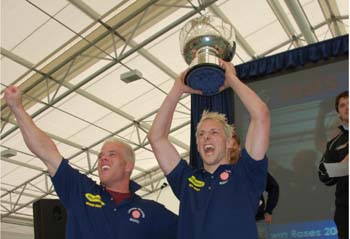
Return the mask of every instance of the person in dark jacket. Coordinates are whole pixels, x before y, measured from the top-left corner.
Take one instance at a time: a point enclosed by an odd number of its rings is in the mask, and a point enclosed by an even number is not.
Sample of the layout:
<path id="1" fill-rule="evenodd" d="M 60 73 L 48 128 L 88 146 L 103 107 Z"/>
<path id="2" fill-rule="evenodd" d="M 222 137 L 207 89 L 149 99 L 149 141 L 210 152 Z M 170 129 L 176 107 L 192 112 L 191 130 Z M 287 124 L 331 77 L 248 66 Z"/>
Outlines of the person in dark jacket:
<path id="1" fill-rule="evenodd" d="M 264 220 L 267 224 L 271 224 L 272 220 L 272 213 L 274 209 L 277 205 L 279 197 L 279 185 L 273 176 L 269 173 L 268 172 L 267 178 L 267 182 L 265 192 L 267 192 L 267 198 L 266 203 L 263 195 L 261 195 L 260 203 L 256 217 L 256 221 Z"/>
<path id="2" fill-rule="evenodd" d="M 348 213 L 349 205 L 349 192 L 348 175 L 337 177 L 331 177 L 326 170 L 325 163 L 333 163 L 348 164 L 348 122 L 349 118 L 348 95 L 348 90 L 340 94 L 336 97 L 335 106 L 337 112 L 340 119 L 342 123 L 339 127 L 340 131 L 337 136 L 331 139 L 328 143 L 324 154 L 321 160 L 319 167 L 319 178 L 325 185 L 330 186 L 336 185 L 335 202 L 336 209 L 335 211 L 334 220 L 337 227 L 339 239 L 349 239 L 349 217 Z"/>

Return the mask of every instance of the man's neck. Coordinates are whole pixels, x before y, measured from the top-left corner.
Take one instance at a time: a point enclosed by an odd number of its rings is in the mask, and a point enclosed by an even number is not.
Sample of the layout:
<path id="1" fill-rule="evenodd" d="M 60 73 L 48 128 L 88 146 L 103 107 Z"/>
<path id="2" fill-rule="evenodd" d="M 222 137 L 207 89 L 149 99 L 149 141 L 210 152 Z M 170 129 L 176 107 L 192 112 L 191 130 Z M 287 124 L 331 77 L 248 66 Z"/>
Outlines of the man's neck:
<path id="1" fill-rule="evenodd" d="M 128 193 L 130 192 L 129 188 L 130 180 L 124 180 L 124 181 L 116 183 L 113 185 L 105 185 L 106 189 L 110 190 L 111 191 L 122 193 Z"/>
<path id="2" fill-rule="evenodd" d="M 209 174 L 213 174 L 215 172 L 219 165 L 212 166 L 204 165 L 204 167 L 205 171 L 211 173 Z"/>
<path id="3" fill-rule="evenodd" d="M 205 171 L 210 172 L 208 173 L 213 174 L 218 168 L 219 167 L 221 166 L 219 165 L 224 165 L 229 164 L 229 161 L 225 160 L 223 160 L 219 163 L 214 165 L 208 165 L 204 164 L 204 167 Z"/>

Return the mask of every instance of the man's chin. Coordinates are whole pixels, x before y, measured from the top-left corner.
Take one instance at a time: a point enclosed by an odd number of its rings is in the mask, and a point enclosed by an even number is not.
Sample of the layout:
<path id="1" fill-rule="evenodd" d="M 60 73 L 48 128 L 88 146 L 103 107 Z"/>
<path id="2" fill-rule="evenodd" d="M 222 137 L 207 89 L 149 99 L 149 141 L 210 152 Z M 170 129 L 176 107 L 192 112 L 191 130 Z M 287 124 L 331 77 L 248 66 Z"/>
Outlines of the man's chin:
<path id="1" fill-rule="evenodd" d="M 101 184 L 106 184 L 107 182 L 107 178 L 103 176 L 100 175 L 99 179 L 100 179 Z"/>

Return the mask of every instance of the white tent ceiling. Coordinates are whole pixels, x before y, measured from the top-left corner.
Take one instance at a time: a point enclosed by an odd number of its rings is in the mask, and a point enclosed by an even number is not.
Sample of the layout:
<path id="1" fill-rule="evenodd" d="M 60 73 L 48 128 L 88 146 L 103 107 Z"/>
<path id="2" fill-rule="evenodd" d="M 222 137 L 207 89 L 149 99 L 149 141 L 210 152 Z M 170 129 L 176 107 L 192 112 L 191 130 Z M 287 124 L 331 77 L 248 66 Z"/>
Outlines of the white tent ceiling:
<path id="1" fill-rule="evenodd" d="M 343 35 L 348 33 L 348 1 L 344 0 L 167 0 L 55 0 L 1 0 L 1 92 L 10 84 L 18 85 L 24 92 L 24 100 L 26 108 L 37 124 L 55 140 L 61 153 L 76 167 L 98 180 L 96 169 L 96 156 L 103 140 L 112 135 L 119 137 L 132 144 L 136 152 L 137 160 L 133 178 L 144 186 L 141 194 L 145 195 L 159 190 L 163 178 L 147 140 L 146 135 L 156 112 L 178 74 L 188 66 L 180 54 L 179 31 L 187 21 L 202 14 L 213 14 L 233 24 L 236 30 L 237 48 L 233 63 L 237 65 L 258 58 Z M 32 202 L 43 197 L 56 197 L 42 162 L 27 149 L 13 118 L 2 99 L 1 104 L 1 221 L 12 223 L 32 223 Z M 171 140 L 186 158 L 189 150 L 190 118 L 190 97 L 184 96 L 177 109 L 172 127 Z M 128 84 L 120 80 L 120 75 L 134 69 L 142 73 L 143 78 Z M 6 155 L 9 149 L 18 152 L 14 157 Z"/>

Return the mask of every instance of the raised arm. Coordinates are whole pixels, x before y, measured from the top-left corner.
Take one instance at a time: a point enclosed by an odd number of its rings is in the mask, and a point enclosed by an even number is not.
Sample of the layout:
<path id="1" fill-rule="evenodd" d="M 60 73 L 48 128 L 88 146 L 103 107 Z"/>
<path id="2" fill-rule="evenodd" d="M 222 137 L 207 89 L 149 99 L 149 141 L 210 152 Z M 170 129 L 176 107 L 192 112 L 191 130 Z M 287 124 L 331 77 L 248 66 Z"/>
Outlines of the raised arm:
<path id="1" fill-rule="evenodd" d="M 179 162 L 181 158 L 180 155 L 175 148 L 170 142 L 168 138 L 171 126 L 173 116 L 176 106 L 180 99 L 183 93 L 195 93 L 200 94 L 200 91 L 192 89 L 184 84 L 184 80 L 185 72 L 183 72 L 176 80 L 172 88 L 167 96 L 163 102 L 157 114 L 155 119 L 152 124 L 148 137 L 154 153 L 159 164 L 165 175 L 169 174 L 175 167 Z"/>
<path id="2" fill-rule="evenodd" d="M 235 93 L 240 99 L 247 110 L 250 116 L 250 122 L 246 136 L 245 147 L 250 156 L 255 160 L 259 160 L 263 159 L 269 145 L 270 127 L 270 114 L 267 105 L 259 98 L 257 94 L 246 85 L 240 81 L 236 75 L 235 67 L 231 63 L 221 60 L 220 62 L 221 66 L 225 69 L 225 81 L 224 86 L 220 89 L 222 90 L 228 87 L 231 87 Z"/>
<path id="3" fill-rule="evenodd" d="M 25 142 L 27 146 L 31 151 L 33 153 L 43 161 L 47 167 L 50 175 L 54 176 L 60 163 L 61 163 L 62 157 L 58 151 L 56 146 L 52 140 L 41 130 L 36 126 L 32 119 L 24 109 L 22 102 L 22 93 L 17 87 L 13 86 L 9 86 L 5 91 L 5 99 L 8 106 L 14 115 L 17 121 L 18 126 L 20 129 Z"/>

